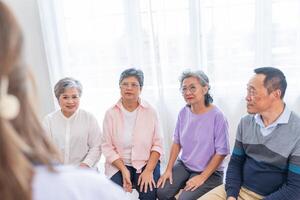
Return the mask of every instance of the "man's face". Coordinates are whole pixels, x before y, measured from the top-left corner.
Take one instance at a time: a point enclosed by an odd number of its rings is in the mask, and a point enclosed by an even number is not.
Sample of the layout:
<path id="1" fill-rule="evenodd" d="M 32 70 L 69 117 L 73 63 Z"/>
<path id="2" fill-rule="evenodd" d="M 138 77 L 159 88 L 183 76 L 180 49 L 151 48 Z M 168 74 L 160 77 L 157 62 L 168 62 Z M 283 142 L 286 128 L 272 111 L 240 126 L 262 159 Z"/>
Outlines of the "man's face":
<path id="1" fill-rule="evenodd" d="M 247 103 L 247 112 L 250 114 L 256 114 L 256 113 L 260 114 L 264 112 L 268 111 L 272 104 L 275 99 L 272 91 L 269 95 L 266 87 L 265 89 L 264 83 L 265 75 L 261 74 L 255 74 L 249 81 L 247 85 L 247 95 L 245 99 L 246 99 Z"/>

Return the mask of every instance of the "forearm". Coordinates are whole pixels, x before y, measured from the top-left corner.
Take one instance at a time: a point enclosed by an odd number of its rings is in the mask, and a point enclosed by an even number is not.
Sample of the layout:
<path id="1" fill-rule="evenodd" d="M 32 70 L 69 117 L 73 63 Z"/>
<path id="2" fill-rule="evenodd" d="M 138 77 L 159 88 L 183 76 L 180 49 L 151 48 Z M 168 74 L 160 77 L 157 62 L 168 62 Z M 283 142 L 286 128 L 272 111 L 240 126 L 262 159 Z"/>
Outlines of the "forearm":
<path id="1" fill-rule="evenodd" d="M 286 183 L 278 190 L 265 197 L 263 200 L 299 200 L 300 198 L 300 174 L 289 171 Z"/>
<path id="2" fill-rule="evenodd" d="M 211 175 L 212 174 L 213 174 L 220 165 L 226 156 L 227 155 L 221 155 L 215 154 L 212 158 L 208 165 L 207 166 L 201 174 L 201 176 L 203 176 L 206 181 Z"/>
<path id="3" fill-rule="evenodd" d="M 151 153 L 145 169 L 146 170 L 150 171 L 152 172 L 155 168 L 160 157 L 160 154 L 158 152 L 154 151 L 151 152 Z"/>
<path id="4" fill-rule="evenodd" d="M 244 160 L 244 157 L 236 156 L 237 155 L 232 155 L 228 167 L 226 175 L 226 182 L 225 186 L 226 192 L 228 197 L 233 197 L 237 198 L 240 188 L 242 184 L 242 172 Z"/>
<path id="5" fill-rule="evenodd" d="M 100 143 L 99 145 L 97 145 L 93 147 L 91 147 L 87 153 L 86 157 L 85 158 L 82 162 L 83 163 L 84 163 L 91 167 L 95 165 L 99 160 L 101 155 L 100 147 Z"/>
<path id="6" fill-rule="evenodd" d="M 121 158 L 120 158 L 116 160 L 111 163 L 122 172 L 123 171 L 127 169 L 124 163 Z"/>
<path id="7" fill-rule="evenodd" d="M 181 149 L 180 145 L 175 143 L 173 143 L 171 149 L 170 155 L 168 163 L 166 170 L 172 170 L 173 167 L 176 160 Z"/>

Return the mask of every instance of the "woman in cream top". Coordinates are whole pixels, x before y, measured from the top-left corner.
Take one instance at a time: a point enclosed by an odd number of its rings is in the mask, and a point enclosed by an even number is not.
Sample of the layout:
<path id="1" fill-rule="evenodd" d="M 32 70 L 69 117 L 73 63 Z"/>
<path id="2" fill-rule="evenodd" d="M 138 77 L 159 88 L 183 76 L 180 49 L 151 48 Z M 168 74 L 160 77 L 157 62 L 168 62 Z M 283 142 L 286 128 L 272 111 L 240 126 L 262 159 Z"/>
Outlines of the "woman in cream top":
<path id="1" fill-rule="evenodd" d="M 61 152 L 64 164 L 72 164 L 84 167 L 93 167 L 99 161 L 101 154 L 100 146 L 101 144 L 101 131 L 97 122 L 94 116 L 86 111 L 79 109 L 80 100 L 82 89 L 80 82 L 72 78 L 63 78 L 55 86 L 54 91 L 61 109 L 47 115 L 44 120 L 44 125 L 47 133 L 59 149 Z"/>

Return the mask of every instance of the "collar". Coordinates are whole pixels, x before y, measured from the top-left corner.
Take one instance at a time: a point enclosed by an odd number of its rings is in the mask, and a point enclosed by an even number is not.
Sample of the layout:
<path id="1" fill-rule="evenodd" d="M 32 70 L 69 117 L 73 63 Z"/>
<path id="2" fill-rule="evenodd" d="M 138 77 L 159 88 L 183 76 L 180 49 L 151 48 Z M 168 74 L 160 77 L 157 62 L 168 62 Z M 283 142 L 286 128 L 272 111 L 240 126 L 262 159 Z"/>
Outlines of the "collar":
<path id="1" fill-rule="evenodd" d="M 267 127 L 269 128 L 270 127 L 274 127 L 278 125 L 279 124 L 287 124 L 289 120 L 291 114 L 291 110 L 285 105 L 285 107 L 283 111 L 276 121 L 275 121 Z M 255 114 L 255 119 L 256 123 L 262 127 L 266 128 L 263 122 L 260 114 Z"/>
<path id="2" fill-rule="evenodd" d="M 67 117 L 63 114 L 61 109 L 60 108 L 59 112 L 63 119 L 65 119 L 67 121 L 72 119 L 78 114 L 79 110 L 79 108 L 69 117 Z"/>
<path id="3" fill-rule="evenodd" d="M 149 106 L 149 104 L 145 101 L 140 98 L 138 100 L 139 105 L 138 108 L 140 106 L 144 108 L 148 108 Z M 120 100 L 114 105 L 120 109 L 122 108 L 122 98 L 118 99 Z"/>

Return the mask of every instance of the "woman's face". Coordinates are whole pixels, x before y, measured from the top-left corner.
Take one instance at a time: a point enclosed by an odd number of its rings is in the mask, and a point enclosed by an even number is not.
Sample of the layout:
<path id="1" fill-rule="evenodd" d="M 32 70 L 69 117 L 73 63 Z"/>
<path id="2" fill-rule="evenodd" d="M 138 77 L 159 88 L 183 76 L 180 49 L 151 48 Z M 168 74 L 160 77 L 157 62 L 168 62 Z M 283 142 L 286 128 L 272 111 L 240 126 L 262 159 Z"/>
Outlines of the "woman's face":
<path id="1" fill-rule="evenodd" d="M 200 103 L 204 105 L 204 97 L 208 90 L 208 87 L 206 86 L 202 86 L 196 77 L 190 77 L 185 79 L 184 79 L 181 87 L 181 91 L 184 98 L 187 104 L 191 105 Z"/>
<path id="2" fill-rule="evenodd" d="M 77 89 L 75 88 L 66 88 L 63 93 L 60 95 L 59 100 L 59 104 L 61 108 L 62 113 L 67 117 L 69 117 L 73 115 L 78 108 L 79 107 L 80 99 L 79 93 Z"/>
<path id="3" fill-rule="evenodd" d="M 138 99 L 140 95 L 141 91 L 141 87 L 140 86 L 137 78 L 133 76 L 129 76 L 131 77 L 124 78 L 120 84 L 120 89 L 123 100 L 132 101 L 138 101 Z"/>

